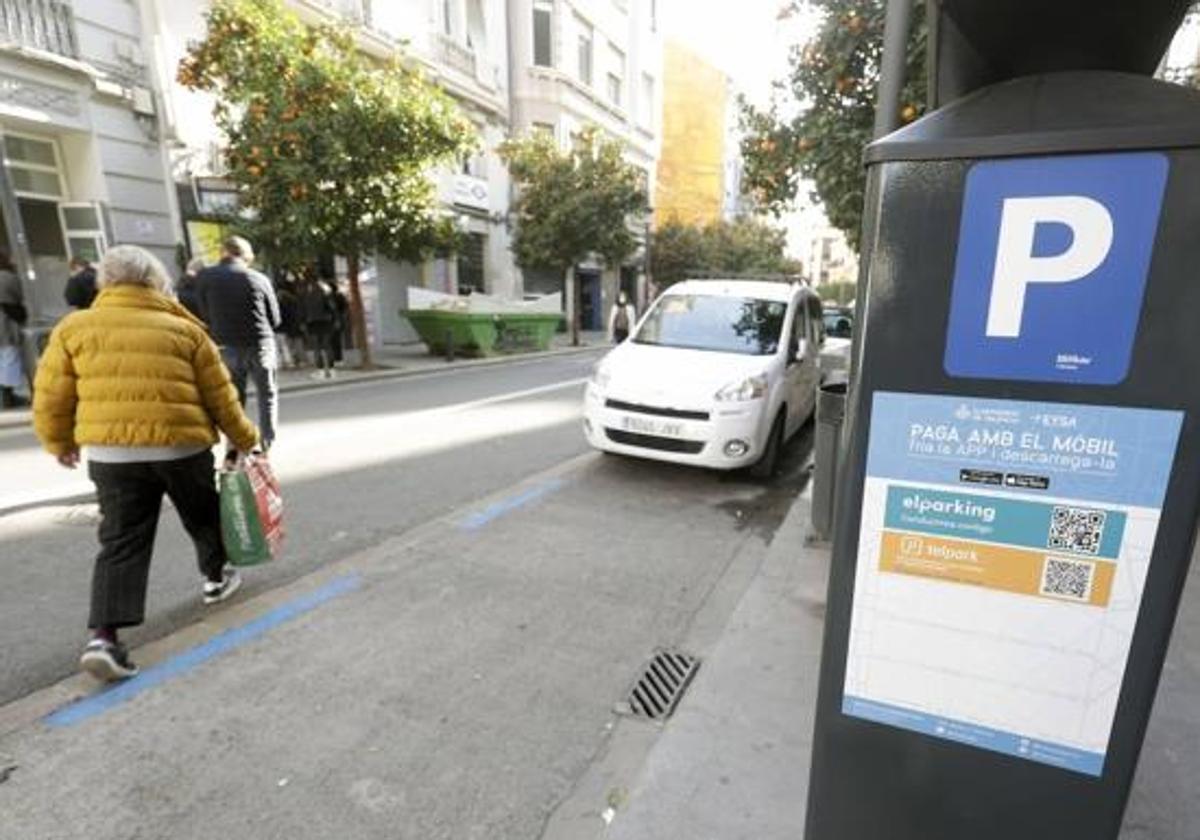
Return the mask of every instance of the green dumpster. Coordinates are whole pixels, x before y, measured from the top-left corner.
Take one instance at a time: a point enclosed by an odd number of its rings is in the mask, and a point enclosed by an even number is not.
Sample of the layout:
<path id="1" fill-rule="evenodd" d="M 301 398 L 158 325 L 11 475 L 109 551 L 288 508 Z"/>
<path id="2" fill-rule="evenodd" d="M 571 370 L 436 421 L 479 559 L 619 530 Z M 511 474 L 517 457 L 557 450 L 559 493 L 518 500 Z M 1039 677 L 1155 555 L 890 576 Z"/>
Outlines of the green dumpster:
<path id="1" fill-rule="evenodd" d="M 433 354 L 446 355 L 448 343 L 452 342 L 454 354 L 472 356 L 489 356 L 497 354 L 549 349 L 554 334 L 562 318 L 558 313 L 476 313 L 463 311 L 424 309 L 401 311 Z"/>
<path id="2" fill-rule="evenodd" d="M 563 319 L 559 313 L 503 313 L 497 316 L 497 349 L 506 352 L 517 352 L 549 349 L 554 335 Z"/>
<path id="3" fill-rule="evenodd" d="M 434 354 L 445 354 L 451 342 L 455 354 L 484 356 L 493 355 L 498 335 L 496 320 L 499 316 L 492 313 L 476 313 L 448 310 L 409 310 L 401 312 L 409 321 L 422 340 Z"/>

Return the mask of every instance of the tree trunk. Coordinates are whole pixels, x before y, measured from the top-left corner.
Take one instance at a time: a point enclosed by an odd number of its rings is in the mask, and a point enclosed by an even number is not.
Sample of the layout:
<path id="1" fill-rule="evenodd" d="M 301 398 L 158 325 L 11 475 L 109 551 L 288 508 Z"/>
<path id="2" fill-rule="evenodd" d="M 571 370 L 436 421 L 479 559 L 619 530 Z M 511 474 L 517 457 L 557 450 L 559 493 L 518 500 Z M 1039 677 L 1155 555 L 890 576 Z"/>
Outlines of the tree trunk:
<path id="1" fill-rule="evenodd" d="M 360 368 L 364 370 L 370 370 L 374 368 L 369 339 L 367 332 L 365 313 L 359 277 L 360 267 L 360 258 L 358 254 L 348 255 L 348 273 L 350 292 L 350 313 L 352 330 L 355 344 L 360 356 Z"/>

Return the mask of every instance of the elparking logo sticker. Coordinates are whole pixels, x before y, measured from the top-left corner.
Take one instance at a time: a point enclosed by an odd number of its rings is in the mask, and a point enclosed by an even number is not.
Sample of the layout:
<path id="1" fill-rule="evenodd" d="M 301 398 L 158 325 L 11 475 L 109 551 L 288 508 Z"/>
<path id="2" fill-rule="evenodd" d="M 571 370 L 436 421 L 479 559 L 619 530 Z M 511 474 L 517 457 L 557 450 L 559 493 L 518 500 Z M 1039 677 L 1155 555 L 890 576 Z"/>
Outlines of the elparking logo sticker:
<path id="1" fill-rule="evenodd" d="M 976 164 L 967 175 L 943 368 L 950 376 L 1117 385 L 1128 374 L 1168 171 L 1168 158 L 1156 152 L 987 161 Z"/>

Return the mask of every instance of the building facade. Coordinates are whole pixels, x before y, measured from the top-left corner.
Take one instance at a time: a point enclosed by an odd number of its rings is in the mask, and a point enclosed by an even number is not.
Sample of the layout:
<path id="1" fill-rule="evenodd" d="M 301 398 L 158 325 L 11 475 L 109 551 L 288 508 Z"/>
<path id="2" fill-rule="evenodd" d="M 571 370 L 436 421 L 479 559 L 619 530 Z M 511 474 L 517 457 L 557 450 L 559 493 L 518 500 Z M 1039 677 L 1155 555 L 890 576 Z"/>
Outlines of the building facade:
<path id="1" fill-rule="evenodd" d="M 143 46 L 151 34 L 139 0 L 0 0 L 0 125 L 4 163 L 0 185 L 0 246 L 7 249 L 19 267 L 34 332 L 42 332 L 68 310 L 63 295 L 71 256 L 96 260 L 111 243 L 132 243 L 151 249 L 170 267 L 175 265 L 180 228 L 163 140 L 157 79 Z"/>
<path id="2" fill-rule="evenodd" d="M 539 131 L 552 135 L 565 148 L 584 127 L 594 126 L 623 144 L 627 161 L 644 171 L 647 187 L 653 193 L 660 145 L 662 65 L 662 39 L 658 19 L 658 0 L 507 0 L 508 18 L 512 132 L 518 136 Z M 618 290 L 624 289 L 637 301 L 645 301 L 645 247 L 620 267 L 606 267 L 592 260 L 577 267 L 582 329 L 601 329 Z M 523 276 L 526 294 L 562 292 L 564 277 L 527 270 Z M 646 226 L 638 224 L 638 232 L 644 236 Z M 566 298 L 575 290 L 568 285 Z"/>
<path id="3" fill-rule="evenodd" d="M 673 221 L 702 226 L 722 220 L 731 221 L 752 211 L 742 194 L 743 159 L 740 148 L 742 135 L 739 118 L 738 99 L 732 82 L 726 74 L 685 45 L 675 41 L 667 41 L 664 51 L 662 126 L 662 143 L 656 192 L 655 219 L 657 224 Z"/>
<path id="4" fill-rule="evenodd" d="M 724 216 L 727 115 L 729 108 L 729 81 L 724 73 L 678 42 L 667 41 L 664 53 L 662 128 L 663 141 L 657 176 L 655 215 L 656 225 L 672 221 L 691 225 L 713 224 Z"/>
<path id="5" fill-rule="evenodd" d="M 355 24 L 360 50 L 383 59 L 400 49 L 424 70 L 426 77 L 449 93 L 480 133 L 481 151 L 452 168 L 433 173 L 444 208 L 455 215 L 466 236 L 466 245 L 456 254 L 437 257 L 418 265 L 367 255 L 362 280 L 370 334 L 375 345 L 416 341 L 416 335 L 400 313 L 408 304 L 408 289 L 415 286 L 450 293 L 482 292 L 503 297 L 521 296 L 520 276 L 513 263 L 507 221 L 510 186 L 507 171 L 495 151 L 509 133 L 508 38 L 503 4 L 479 0 L 288 0 L 287 6 L 309 23 L 337 20 Z M 156 48 L 163 77 L 171 81 L 165 98 L 168 131 L 174 142 L 172 161 L 190 251 L 211 258 L 221 231 L 213 222 L 215 212 L 228 208 L 237 197 L 222 176 L 221 139 L 212 120 L 212 99 L 174 84 L 174 70 L 190 42 L 203 37 L 206 1 L 151 0 L 156 20 Z"/>

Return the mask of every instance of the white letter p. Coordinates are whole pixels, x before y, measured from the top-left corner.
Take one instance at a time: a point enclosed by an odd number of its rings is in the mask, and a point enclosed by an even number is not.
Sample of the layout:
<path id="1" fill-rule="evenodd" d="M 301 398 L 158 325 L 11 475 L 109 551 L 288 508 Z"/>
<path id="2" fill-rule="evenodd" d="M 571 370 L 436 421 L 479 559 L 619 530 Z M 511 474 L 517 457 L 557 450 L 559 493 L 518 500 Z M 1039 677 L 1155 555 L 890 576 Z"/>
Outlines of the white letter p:
<path id="1" fill-rule="evenodd" d="M 985 335 L 992 337 L 1014 338 L 1020 335 L 1027 286 L 1032 283 L 1068 283 L 1088 275 L 1102 264 L 1110 250 L 1113 234 L 1112 217 L 1103 204 L 1086 196 L 1049 196 L 1004 199 Z M 1064 253 L 1047 257 L 1033 257 L 1036 228 L 1039 223 L 1056 223 L 1065 225 L 1072 230 L 1073 241 Z"/>

